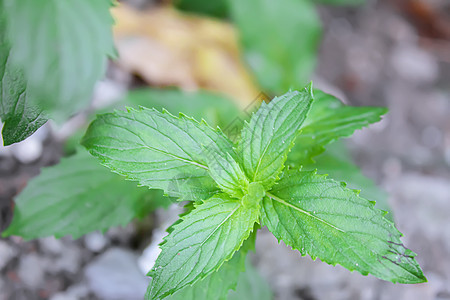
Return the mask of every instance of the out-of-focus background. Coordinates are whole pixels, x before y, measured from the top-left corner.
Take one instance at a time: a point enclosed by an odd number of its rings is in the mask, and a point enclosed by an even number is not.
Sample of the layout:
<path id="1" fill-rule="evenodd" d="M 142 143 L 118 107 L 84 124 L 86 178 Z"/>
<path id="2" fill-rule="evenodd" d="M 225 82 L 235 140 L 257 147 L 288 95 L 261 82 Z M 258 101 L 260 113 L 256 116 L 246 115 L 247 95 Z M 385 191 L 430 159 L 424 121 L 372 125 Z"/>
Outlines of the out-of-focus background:
<path id="1" fill-rule="evenodd" d="M 314 27 L 307 36 L 286 30 L 293 43 L 303 40 L 320 39 L 316 69 L 312 76 L 315 86 L 335 95 L 348 104 L 386 106 L 391 110 L 381 122 L 359 132 L 346 141 L 363 173 L 374 180 L 386 191 L 397 227 L 405 234 L 404 243 L 415 252 L 429 283 L 414 285 L 396 285 L 312 260 L 276 241 L 271 234 L 263 230 L 259 233 L 254 263 L 273 291 L 275 299 L 332 300 L 362 299 L 373 300 L 450 300 L 450 2 L 445 0 L 368 0 L 358 5 L 346 6 L 317 4 L 323 36 Z M 257 66 L 259 57 L 250 51 L 244 62 L 239 31 L 227 20 L 225 9 L 215 7 L 214 13 L 218 18 L 190 14 L 171 8 L 166 2 L 134 0 L 112 9 L 116 24 L 114 32 L 119 59 L 109 64 L 106 78 L 97 84 L 92 107 L 101 107 L 125 95 L 128 90 L 146 86 L 159 87 L 175 86 L 189 92 L 202 88 L 223 93 L 239 107 L 244 108 L 269 93 L 262 87 L 277 83 L 282 87 L 286 85 L 276 73 L 284 70 L 273 69 L 274 76 L 263 77 L 251 67 Z M 147 264 L 157 255 L 157 243 L 180 210 L 175 206 L 166 210 L 160 210 L 143 220 L 124 227 L 112 228 L 104 234 L 94 232 L 76 240 L 66 237 L 59 239 L 49 237 L 29 242 L 15 236 L 0 240 L 0 300 L 43 299 L 62 300 L 85 299 L 142 299 L 148 280 L 144 275 Z M 61 126 L 47 124 L 24 142 L 0 149 L 0 227 L 5 230 L 12 217 L 13 199 L 39 171 L 41 167 L 56 164 L 62 156 L 72 148 L 70 137 L 85 125 L 87 114 L 82 112 Z M 269 29 L 255 22 L 254 34 L 272 36 Z M 250 7 L 241 13 L 249 19 L 264 18 Z M 264 41 L 270 51 L 276 51 L 278 41 L 269 39 Z M 307 80 L 309 76 L 295 71 L 291 75 Z M 309 12 L 297 12 L 300 18 L 311 18 Z M 303 58 L 306 62 L 315 60 L 308 56 Z M 306 69 L 314 67 L 304 63 Z"/>

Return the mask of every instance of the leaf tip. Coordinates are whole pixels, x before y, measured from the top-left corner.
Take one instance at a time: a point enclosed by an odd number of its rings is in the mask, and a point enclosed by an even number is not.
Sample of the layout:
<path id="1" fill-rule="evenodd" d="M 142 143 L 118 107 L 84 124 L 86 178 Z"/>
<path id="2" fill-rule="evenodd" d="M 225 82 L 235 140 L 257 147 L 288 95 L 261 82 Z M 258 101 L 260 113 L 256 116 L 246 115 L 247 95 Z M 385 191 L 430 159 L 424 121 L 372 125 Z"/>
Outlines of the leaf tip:
<path id="1" fill-rule="evenodd" d="M 313 83 L 311 80 L 308 85 L 306 85 L 304 89 L 305 89 L 305 91 L 309 94 L 312 99 L 314 99 L 313 87 Z"/>

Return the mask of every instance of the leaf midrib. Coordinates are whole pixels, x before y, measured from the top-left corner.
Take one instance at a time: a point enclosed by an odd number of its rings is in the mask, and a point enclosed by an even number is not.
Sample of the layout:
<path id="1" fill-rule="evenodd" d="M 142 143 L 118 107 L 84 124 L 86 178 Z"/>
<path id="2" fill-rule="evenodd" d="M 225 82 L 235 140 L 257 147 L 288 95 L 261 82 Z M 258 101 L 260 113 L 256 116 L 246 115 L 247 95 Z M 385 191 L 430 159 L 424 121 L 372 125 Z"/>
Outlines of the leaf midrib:
<path id="1" fill-rule="evenodd" d="M 184 158 L 181 157 L 163 150 L 152 147 L 148 145 L 142 137 L 134 132 L 128 128 L 119 125 L 106 122 L 107 124 L 121 128 L 131 133 L 137 137 L 138 137 L 141 142 L 143 147 L 147 148 L 154 151 L 168 156 L 180 161 L 194 165 L 202 168 L 209 171 L 208 167 L 198 162 Z M 108 138 L 115 139 L 121 141 L 123 141 L 117 138 L 112 136 L 108 136 Z M 95 144 L 95 146 L 100 147 L 104 147 L 103 145 Z M 172 140 L 174 139 L 168 138 L 174 142 L 176 142 Z M 120 149 L 118 148 L 113 148 L 116 149 Z"/>
<path id="2" fill-rule="evenodd" d="M 221 223 L 217 225 L 215 229 L 202 241 L 198 247 L 199 247 L 200 250 L 208 240 L 216 233 L 219 228 L 221 228 L 223 224 L 229 220 L 236 212 L 240 207 L 241 209 L 242 204 L 239 203 L 228 215 Z M 186 261 L 192 259 L 195 253 L 195 252 L 188 257 Z M 156 293 L 158 294 L 164 286 L 163 284 L 158 290 Z M 190 273 L 186 275 L 185 279 L 186 278 L 193 272 L 193 268 Z M 171 278 L 174 276 L 172 275 L 170 278 Z"/>
<path id="3" fill-rule="evenodd" d="M 259 171 L 260 166 L 264 157 L 265 157 L 267 151 L 274 141 L 273 137 L 273 133 L 271 139 L 264 149 L 258 160 L 258 162 L 255 170 L 253 176 L 253 182 L 255 182 Z M 289 103 L 289 101 L 285 101 L 287 102 L 280 108 L 280 111 L 286 107 Z M 262 127 L 264 127 L 264 123 L 267 119 L 268 118 L 268 114 L 267 114 L 262 122 Z M 273 124 L 275 125 L 277 122 L 279 118 L 279 113 L 274 120 Z M 269 110 L 273 108 L 276 104 L 269 108 L 270 104 L 265 107 Z M 293 111 L 297 108 L 300 103 L 301 105 L 301 101 L 299 101 L 295 107 L 296 108 L 291 110 Z M 293 95 L 289 100 L 293 99 L 296 95 Z M 277 130 L 273 130 L 273 132 L 274 132 L 278 131 L 278 127 Z M 254 130 L 252 133 L 252 139 L 253 137 Z M 257 120 L 254 122 L 256 123 L 259 121 Z"/>
<path id="4" fill-rule="evenodd" d="M 289 203 L 278 197 L 268 192 L 266 192 L 266 196 L 267 196 L 273 200 L 274 200 L 280 203 L 296 210 L 300 212 L 329 226 L 336 230 L 341 231 L 339 232 L 345 233 L 345 231 L 320 218 L 314 215 L 309 212 L 302 209 Z"/>

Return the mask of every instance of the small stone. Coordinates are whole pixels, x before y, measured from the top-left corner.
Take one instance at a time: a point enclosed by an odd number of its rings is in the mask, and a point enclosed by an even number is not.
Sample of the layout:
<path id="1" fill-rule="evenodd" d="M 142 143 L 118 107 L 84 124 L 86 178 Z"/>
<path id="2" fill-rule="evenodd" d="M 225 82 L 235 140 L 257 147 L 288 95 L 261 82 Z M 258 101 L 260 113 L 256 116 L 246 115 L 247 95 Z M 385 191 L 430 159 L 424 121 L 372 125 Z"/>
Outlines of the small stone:
<path id="1" fill-rule="evenodd" d="M 439 74 L 439 68 L 437 62 L 432 55 L 412 44 L 413 45 L 403 45 L 399 46 L 393 51 L 391 59 L 392 65 L 396 73 L 408 81 L 420 83 L 426 83 L 435 81 Z"/>
<path id="2" fill-rule="evenodd" d="M 68 272 L 74 274 L 79 270 L 81 266 L 82 260 L 80 249 L 74 246 L 68 247 L 65 246 L 63 250 L 59 256 L 55 258 L 47 256 L 42 259 L 47 267 L 47 271 L 53 274 L 57 274 L 60 272 Z"/>
<path id="3" fill-rule="evenodd" d="M 40 256 L 34 253 L 26 254 L 20 259 L 18 269 L 18 275 L 21 281 L 27 286 L 32 289 L 36 289 L 42 286 L 44 282 L 44 278 L 45 270 L 44 266 L 43 261 Z"/>
<path id="4" fill-rule="evenodd" d="M 124 95 L 126 90 L 125 86 L 121 86 L 116 82 L 111 80 L 105 79 L 107 80 L 98 81 L 94 88 L 93 102 L 92 104 L 94 108 L 98 109 L 106 107 L 112 104 L 118 100 Z"/>
<path id="5" fill-rule="evenodd" d="M 80 268 L 81 264 L 81 258 L 82 260 L 80 249 L 79 249 L 75 247 L 67 247 L 64 252 L 63 254 L 55 263 L 58 267 L 58 269 L 72 273 L 76 273 Z"/>
<path id="6" fill-rule="evenodd" d="M 141 255 L 138 259 L 138 264 L 140 269 L 143 274 L 145 274 L 153 267 L 155 263 L 157 258 L 161 252 L 159 245 L 163 240 L 163 237 L 167 235 L 167 231 L 160 229 L 155 229 L 152 234 L 152 242 L 144 250 Z"/>
<path id="7" fill-rule="evenodd" d="M 87 249 L 88 248 L 90 251 L 95 252 L 100 252 L 104 249 L 108 242 L 108 241 L 104 235 L 99 232 L 93 232 L 89 234 L 87 234 L 84 238 L 84 243 Z"/>
<path id="8" fill-rule="evenodd" d="M 67 294 L 72 296 L 76 298 L 77 299 L 85 299 L 87 298 L 90 291 L 88 287 L 86 282 L 82 282 L 82 283 L 75 285 L 69 287 L 66 292 Z"/>
<path id="9" fill-rule="evenodd" d="M 43 148 L 42 143 L 39 141 L 35 139 L 31 139 L 20 143 L 18 143 L 13 152 L 14 157 L 18 159 L 21 163 L 27 164 L 36 161 L 40 156 L 42 152 Z"/>
<path id="10" fill-rule="evenodd" d="M 63 242 L 59 239 L 57 239 L 54 237 L 46 237 L 48 238 L 43 238 L 39 240 L 39 244 L 42 250 L 45 252 L 52 254 L 59 254 L 63 252 L 64 248 Z"/>
<path id="11" fill-rule="evenodd" d="M 65 291 L 63 292 L 59 292 L 53 295 L 50 299 L 51 300 L 75 300 L 84 299 L 88 298 L 89 292 L 89 290 L 85 283 L 81 283 L 83 284 L 79 284 L 71 286 Z"/>
<path id="12" fill-rule="evenodd" d="M 64 293 L 58 293 L 54 295 L 49 299 L 52 300 L 77 300 L 80 298 L 75 297 L 75 296 Z"/>
<path id="13" fill-rule="evenodd" d="M 433 126 L 426 126 L 422 132 L 422 137 L 421 135 L 422 142 L 426 147 L 431 148 L 436 148 L 440 146 L 442 144 L 443 140 L 443 134 L 437 127 Z"/>
<path id="14" fill-rule="evenodd" d="M 137 257 L 133 252 L 119 248 L 111 248 L 85 267 L 85 275 L 91 290 L 101 299 L 116 300 L 120 300 L 125 299 L 130 300 L 137 299 L 141 300 L 144 296 L 150 279 L 141 273 L 137 264 Z"/>
<path id="15" fill-rule="evenodd" d="M 12 246 L 8 245 L 9 244 L 5 241 L 0 241 L 0 271 L 8 264 L 10 260 L 16 256 L 15 252 Z"/>

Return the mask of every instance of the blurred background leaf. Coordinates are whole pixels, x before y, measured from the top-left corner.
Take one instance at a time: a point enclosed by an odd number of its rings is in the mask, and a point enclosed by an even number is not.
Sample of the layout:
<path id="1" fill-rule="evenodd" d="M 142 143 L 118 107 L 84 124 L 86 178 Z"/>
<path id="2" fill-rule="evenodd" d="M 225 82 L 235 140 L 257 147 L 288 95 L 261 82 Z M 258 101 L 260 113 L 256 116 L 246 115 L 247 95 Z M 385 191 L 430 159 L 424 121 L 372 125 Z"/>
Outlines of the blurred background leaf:
<path id="1" fill-rule="evenodd" d="M 220 18 L 224 18 L 228 16 L 229 12 L 228 4 L 228 0 L 216 0 L 212 1 L 204 0 L 174 0 L 173 5 L 178 9 L 183 11 L 212 16 Z"/>
<path id="2" fill-rule="evenodd" d="M 136 187 L 136 183 L 128 181 L 99 164 L 88 152 L 80 149 L 78 153 L 67 158 L 63 158 L 59 164 L 51 167 L 44 168 L 41 174 L 29 181 L 27 186 L 15 200 L 15 208 L 13 221 L 6 231 L 4 231 L 3 236 L 18 235 L 28 240 L 48 236 L 60 237 L 70 235 L 75 239 L 94 230 L 105 231 L 113 226 L 126 225 L 135 217 L 143 217 L 159 206 L 166 207 L 173 202 L 167 197 L 165 202 L 161 201 L 162 191 Z"/>
<path id="3" fill-rule="evenodd" d="M 238 28 L 244 57 L 264 91 L 274 94 L 281 94 L 290 89 L 301 89 L 310 78 L 316 66 L 317 54 L 321 33 L 321 24 L 313 3 L 308 0 L 281 0 L 277 1 L 265 0 L 249 0 L 245 1 L 235 0 L 230 0 L 232 20 Z"/>
<path id="4" fill-rule="evenodd" d="M 24 77 L 23 71 L 19 68 L 13 65 L 10 61 L 10 44 L 7 35 L 7 25 L 5 11 L 2 9 L 0 12 L 0 118 L 4 125 L 2 130 L 3 142 L 5 146 L 24 140 L 32 134 L 47 121 L 41 110 L 30 104 L 29 98 L 30 96 L 27 90 L 27 83 Z M 0 0 L 0 8 L 4 8 L 3 7 L 3 0 Z"/>
<path id="5" fill-rule="evenodd" d="M 48 111 L 52 118 L 61 122 L 88 104 L 91 97 L 94 85 L 104 74 L 107 60 L 107 56 L 115 56 L 111 31 L 112 19 L 109 13 L 112 1 L 108 0 L 91 1 L 87 0 L 69 0 L 63 1 L 51 0 L 43 1 L 25 0 L 21 1 L 9 0 L 3 0 L 3 8 L 6 13 L 8 24 L 8 35 L 12 45 L 11 56 L 11 62 L 20 69 L 23 69 L 28 86 L 27 93 L 32 93 L 34 102 Z M 83 21 L 79 22 L 81 15 Z"/>
<path id="6" fill-rule="evenodd" d="M 235 290 L 231 290 L 228 295 L 227 299 L 232 300 L 250 299 L 267 300 L 273 299 L 273 295 L 270 289 L 268 284 L 261 276 L 252 264 L 250 257 L 247 257 L 246 263 L 245 272 L 241 272 L 238 279 L 238 284 Z"/>

